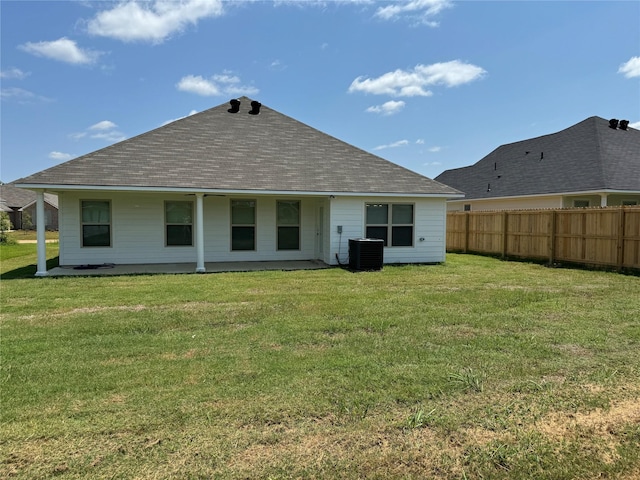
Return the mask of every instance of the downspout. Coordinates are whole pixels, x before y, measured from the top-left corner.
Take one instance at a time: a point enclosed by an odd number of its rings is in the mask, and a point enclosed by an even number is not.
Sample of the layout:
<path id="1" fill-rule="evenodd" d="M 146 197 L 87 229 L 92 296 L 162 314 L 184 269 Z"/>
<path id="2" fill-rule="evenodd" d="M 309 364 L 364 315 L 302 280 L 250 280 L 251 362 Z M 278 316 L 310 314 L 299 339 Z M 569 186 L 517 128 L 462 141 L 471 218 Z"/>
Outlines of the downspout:
<path id="1" fill-rule="evenodd" d="M 44 191 L 39 189 L 36 193 L 37 196 L 36 201 L 36 227 L 37 249 L 37 269 L 35 276 L 39 277 L 48 276 L 46 261 L 46 247 L 45 224 L 45 214 Z"/>
<path id="2" fill-rule="evenodd" d="M 197 258 L 196 273 L 202 273 L 206 272 L 204 260 L 204 225 L 203 202 L 204 194 L 200 193 L 196 193 L 196 248 Z"/>

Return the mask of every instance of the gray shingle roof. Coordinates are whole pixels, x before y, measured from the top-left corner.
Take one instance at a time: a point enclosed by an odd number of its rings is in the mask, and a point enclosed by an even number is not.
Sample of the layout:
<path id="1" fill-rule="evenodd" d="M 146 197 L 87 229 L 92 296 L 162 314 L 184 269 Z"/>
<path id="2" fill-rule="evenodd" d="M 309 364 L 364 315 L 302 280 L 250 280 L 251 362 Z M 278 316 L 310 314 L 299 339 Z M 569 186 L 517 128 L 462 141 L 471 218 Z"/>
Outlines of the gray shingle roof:
<path id="1" fill-rule="evenodd" d="M 627 131 L 609 128 L 609 120 L 594 116 L 559 132 L 501 146 L 471 166 L 446 171 L 436 177 L 437 181 L 445 183 L 466 193 L 466 199 L 473 199 L 604 190 L 640 191 L 640 131 L 629 127 Z"/>
<path id="2" fill-rule="evenodd" d="M 37 197 L 35 192 L 16 187 L 12 184 L 0 184 L 0 203 L 12 210 L 23 208 L 35 202 Z M 45 201 L 56 208 L 58 207 L 58 199 L 57 195 L 45 193 Z"/>
<path id="3" fill-rule="evenodd" d="M 227 103 L 176 121 L 151 131 L 15 181 L 19 184 L 43 185 L 142 187 L 217 190 L 244 190 L 302 192 L 433 194 L 451 195 L 460 194 L 456 190 L 343 142 L 263 105 L 258 115 L 249 114 L 251 99 L 242 96 L 240 112 L 229 114 Z"/>

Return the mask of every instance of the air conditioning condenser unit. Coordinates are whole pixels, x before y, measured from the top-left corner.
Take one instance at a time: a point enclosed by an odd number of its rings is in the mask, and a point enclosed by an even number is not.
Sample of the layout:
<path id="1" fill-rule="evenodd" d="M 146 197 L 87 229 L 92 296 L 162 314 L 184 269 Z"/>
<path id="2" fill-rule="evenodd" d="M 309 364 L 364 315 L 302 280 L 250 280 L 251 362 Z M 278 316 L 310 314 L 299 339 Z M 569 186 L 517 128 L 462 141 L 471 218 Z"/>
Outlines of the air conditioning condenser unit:
<path id="1" fill-rule="evenodd" d="M 356 271 L 372 271 L 381 270 L 383 265 L 383 254 L 384 242 L 382 239 L 362 238 L 357 239 L 349 239 L 349 269 Z"/>

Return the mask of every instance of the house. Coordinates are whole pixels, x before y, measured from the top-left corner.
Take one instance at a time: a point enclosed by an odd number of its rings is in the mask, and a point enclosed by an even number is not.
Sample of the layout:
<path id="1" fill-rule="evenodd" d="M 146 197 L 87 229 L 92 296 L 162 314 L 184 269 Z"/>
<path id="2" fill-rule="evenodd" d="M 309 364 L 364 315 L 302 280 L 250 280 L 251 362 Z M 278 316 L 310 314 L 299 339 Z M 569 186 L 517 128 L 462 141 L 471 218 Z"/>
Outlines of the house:
<path id="1" fill-rule="evenodd" d="M 472 166 L 445 171 L 434 179 L 464 192 L 466 198 L 449 200 L 448 211 L 581 207 L 635 205 L 640 204 L 640 130 L 629 128 L 627 121 L 609 120 L 594 116 L 559 132 L 500 146 Z"/>
<path id="2" fill-rule="evenodd" d="M 244 96 L 164 126 L 16 181 L 18 186 L 37 191 L 41 202 L 45 191 L 58 194 L 60 210 L 60 265 L 105 264 L 195 263 L 195 272 L 206 272 L 205 262 L 318 260 L 333 266 L 348 261 L 349 238 L 375 237 L 384 239 L 383 263 L 419 263 L 442 262 L 445 258 L 446 199 L 462 195 L 456 190 L 345 143 Z M 44 248 L 39 247 L 38 276 L 47 275 Z"/>
<path id="3" fill-rule="evenodd" d="M 0 184 L 0 209 L 8 213 L 9 217 L 14 229 L 30 229 L 35 228 L 36 222 L 36 204 L 37 196 L 35 192 L 15 187 L 13 184 Z M 58 199 L 56 195 L 47 192 L 44 196 L 44 206 L 45 220 L 44 225 L 46 230 L 58 230 Z"/>

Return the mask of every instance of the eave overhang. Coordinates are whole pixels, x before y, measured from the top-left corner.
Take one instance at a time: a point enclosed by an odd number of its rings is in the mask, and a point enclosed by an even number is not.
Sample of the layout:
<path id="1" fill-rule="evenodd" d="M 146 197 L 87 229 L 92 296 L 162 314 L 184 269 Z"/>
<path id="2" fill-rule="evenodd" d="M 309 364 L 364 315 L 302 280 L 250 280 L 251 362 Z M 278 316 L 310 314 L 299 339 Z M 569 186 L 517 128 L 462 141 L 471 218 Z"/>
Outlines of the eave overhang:
<path id="1" fill-rule="evenodd" d="M 424 193 L 402 192 L 353 192 L 331 191 L 301 191 L 279 190 L 235 189 L 223 189 L 180 187 L 174 187 L 122 186 L 84 185 L 42 184 L 22 183 L 14 185 L 20 188 L 50 192 L 82 191 L 154 193 L 198 194 L 223 196 L 228 195 L 263 195 L 282 196 L 295 195 L 299 196 L 330 197 L 344 196 L 353 197 L 371 196 L 384 197 L 403 197 L 436 198 L 450 199 L 464 197 L 463 193 Z"/>

